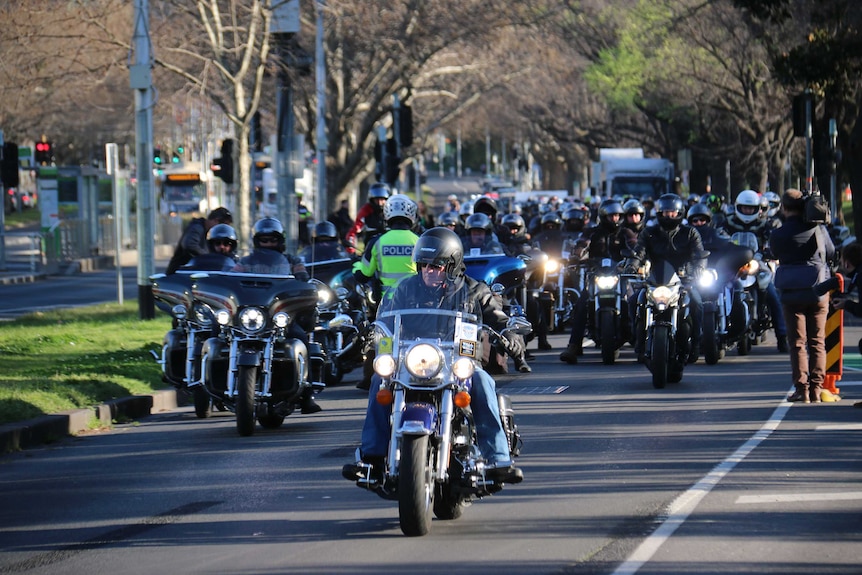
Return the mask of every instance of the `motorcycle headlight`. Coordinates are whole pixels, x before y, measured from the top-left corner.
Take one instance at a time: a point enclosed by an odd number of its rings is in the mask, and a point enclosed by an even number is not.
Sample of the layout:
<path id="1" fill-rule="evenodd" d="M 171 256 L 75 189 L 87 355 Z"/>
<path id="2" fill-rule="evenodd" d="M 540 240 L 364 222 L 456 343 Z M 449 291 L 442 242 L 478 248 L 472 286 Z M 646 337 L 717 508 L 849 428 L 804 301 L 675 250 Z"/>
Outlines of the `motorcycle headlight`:
<path id="1" fill-rule="evenodd" d="M 757 274 L 760 269 L 760 263 L 755 259 L 751 259 L 747 265 L 747 271 L 748 275 L 753 275 Z"/>
<path id="2" fill-rule="evenodd" d="M 548 259 L 545 265 L 545 269 L 546 273 L 553 274 L 558 272 L 560 268 L 560 264 L 557 260 L 553 259 Z"/>
<path id="3" fill-rule="evenodd" d="M 222 309 L 217 311 L 215 315 L 216 320 L 218 324 L 222 326 L 226 326 L 230 324 L 231 320 L 231 315 L 226 309 Z"/>
<path id="4" fill-rule="evenodd" d="M 240 312 L 239 317 L 240 324 L 247 332 L 256 332 L 260 330 L 264 327 L 266 320 L 264 313 L 259 308 L 245 308 Z"/>
<path id="5" fill-rule="evenodd" d="M 673 289 L 666 286 L 657 286 L 650 294 L 651 298 L 660 309 L 662 309 L 670 305 L 678 296 L 678 288 Z"/>
<path id="6" fill-rule="evenodd" d="M 474 362 L 467 358 L 460 358 L 454 362 L 452 369 L 453 373 L 458 379 L 463 380 L 470 378 L 473 375 L 475 368 Z"/>
<path id="7" fill-rule="evenodd" d="M 373 366 L 374 371 L 382 378 L 389 378 L 394 374 L 396 365 L 393 356 L 389 354 L 381 354 L 374 359 Z"/>
<path id="8" fill-rule="evenodd" d="M 614 289 L 617 284 L 619 280 L 619 277 L 614 275 L 607 275 L 605 276 L 596 276 L 595 281 L 596 287 L 601 290 L 607 290 Z"/>
<path id="9" fill-rule="evenodd" d="M 213 318 L 213 314 L 212 310 L 208 305 L 200 303 L 196 303 L 193 308 L 195 320 L 201 327 L 208 327 L 212 324 Z"/>
<path id="10" fill-rule="evenodd" d="M 442 364 L 442 358 L 438 349 L 434 346 L 430 344 L 421 343 L 415 345 L 408 350 L 405 359 L 405 364 L 409 373 L 415 377 L 423 379 L 429 379 L 434 377 L 440 371 Z"/>
<path id="11" fill-rule="evenodd" d="M 174 318 L 178 320 L 182 320 L 186 318 L 187 314 L 187 310 L 185 306 L 179 304 L 172 307 L 171 313 Z"/>
<path id="12" fill-rule="evenodd" d="M 701 274 L 698 280 L 698 285 L 704 288 L 708 288 L 712 286 L 716 283 L 718 279 L 718 275 L 716 270 L 708 268 Z"/>
<path id="13" fill-rule="evenodd" d="M 274 315 L 273 320 L 274 324 L 279 328 L 286 328 L 290 321 L 290 316 L 285 312 L 279 312 Z"/>

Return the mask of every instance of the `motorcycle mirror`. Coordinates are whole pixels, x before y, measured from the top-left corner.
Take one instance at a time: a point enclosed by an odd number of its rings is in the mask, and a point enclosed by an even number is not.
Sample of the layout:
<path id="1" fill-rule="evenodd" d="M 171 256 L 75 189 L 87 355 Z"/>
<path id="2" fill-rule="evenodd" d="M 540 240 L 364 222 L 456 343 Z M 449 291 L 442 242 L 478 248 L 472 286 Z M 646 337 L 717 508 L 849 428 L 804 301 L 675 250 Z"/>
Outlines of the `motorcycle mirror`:
<path id="1" fill-rule="evenodd" d="M 529 335 L 533 330 L 532 325 L 525 317 L 515 316 L 517 317 L 512 317 L 507 321 L 506 330 L 523 336 Z"/>
<path id="2" fill-rule="evenodd" d="M 505 287 L 500 283 L 495 283 L 490 286 L 491 291 L 494 296 L 501 296 L 503 295 L 505 291 Z"/>

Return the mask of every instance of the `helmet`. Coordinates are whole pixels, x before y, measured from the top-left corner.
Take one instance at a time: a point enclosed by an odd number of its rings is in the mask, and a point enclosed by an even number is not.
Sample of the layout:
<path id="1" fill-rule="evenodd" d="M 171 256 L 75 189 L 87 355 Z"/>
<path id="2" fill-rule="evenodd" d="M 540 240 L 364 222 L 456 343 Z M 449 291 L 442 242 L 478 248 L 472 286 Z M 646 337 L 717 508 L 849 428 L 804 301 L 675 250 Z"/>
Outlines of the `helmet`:
<path id="1" fill-rule="evenodd" d="M 481 229 L 488 233 L 493 232 L 493 223 L 488 215 L 481 213 L 475 213 L 468 217 L 465 223 L 465 229 L 468 231 L 475 229 Z"/>
<path id="2" fill-rule="evenodd" d="M 466 218 L 474 213 L 474 202 L 469 201 L 462 204 L 459 211 L 460 217 L 463 222 Z"/>
<path id="3" fill-rule="evenodd" d="M 774 192 L 771 191 L 764 193 L 763 197 L 767 200 L 768 204 L 767 217 L 771 218 L 776 216 L 778 212 L 780 205 L 780 196 Z"/>
<path id="4" fill-rule="evenodd" d="M 482 213 L 487 215 L 494 221 L 498 212 L 498 207 L 496 201 L 489 197 L 483 196 L 476 200 L 473 206 L 473 213 Z"/>
<path id="5" fill-rule="evenodd" d="M 586 215 L 587 213 L 585 209 L 578 207 L 574 207 L 563 212 L 562 217 L 564 224 L 563 226 L 565 231 L 574 232 L 582 231 L 586 222 Z"/>
<path id="6" fill-rule="evenodd" d="M 511 237 L 518 237 L 524 235 L 526 224 L 522 216 L 518 214 L 512 213 L 511 214 L 507 214 L 503 217 L 501 222 L 510 232 Z"/>
<path id="7" fill-rule="evenodd" d="M 214 244 L 218 241 L 228 241 L 231 245 L 231 252 L 236 251 L 238 244 L 238 239 L 234 228 L 228 224 L 218 224 L 209 229 L 206 239 L 211 251 L 214 250 Z"/>
<path id="8" fill-rule="evenodd" d="M 462 242 L 456 233 L 446 228 L 436 227 L 428 230 L 421 235 L 413 248 L 412 261 L 418 265 L 427 265 L 444 266 L 448 279 L 453 280 L 463 275 L 464 271 Z"/>
<path id="9" fill-rule="evenodd" d="M 718 213 L 721 211 L 723 203 L 723 199 L 720 195 L 714 194 L 709 194 L 702 197 L 702 200 L 713 213 Z"/>
<path id="10" fill-rule="evenodd" d="M 696 194 L 689 194 L 688 198 L 687 199 L 687 204 L 692 205 L 696 203 L 699 203 L 701 199 L 700 195 Z"/>
<path id="11" fill-rule="evenodd" d="M 396 218 L 403 218 L 409 220 L 411 226 L 416 223 L 417 209 L 417 204 L 407 196 L 402 194 L 395 194 L 387 199 L 384 205 L 383 210 L 384 221 L 389 222 Z"/>
<path id="12" fill-rule="evenodd" d="M 746 224 L 755 222 L 759 218 L 760 202 L 759 194 L 752 190 L 745 190 L 739 193 L 735 201 L 735 205 L 734 212 L 737 219 Z"/>
<path id="13" fill-rule="evenodd" d="M 268 217 L 260 220 L 254 224 L 252 231 L 253 244 L 255 248 L 260 248 L 260 239 L 263 237 L 275 237 L 278 241 L 277 251 L 283 252 L 285 247 L 285 236 L 284 229 L 280 221 L 275 218 Z"/>
<path id="14" fill-rule="evenodd" d="M 670 230 L 677 228 L 682 221 L 684 216 L 683 201 L 677 194 L 669 193 L 659 197 L 655 204 L 656 216 L 659 223 L 663 229 Z M 676 212 L 676 215 L 672 216 L 668 215 L 669 212 Z"/>
<path id="15" fill-rule="evenodd" d="M 622 216 L 624 212 L 622 205 L 618 200 L 610 199 L 602 202 L 599 208 L 598 216 L 599 218 L 599 224 L 612 230 L 618 229 L 622 223 Z M 613 214 L 617 214 L 621 217 L 615 221 L 610 218 Z"/>
<path id="16" fill-rule="evenodd" d="M 702 203 L 696 203 L 690 207 L 687 213 L 687 219 L 690 220 L 694 217 L 698 216 L 706 218 L 708 223 L 711 223 L 712 219 L 712 213 L 708 206 Z"/>
<path id="17" fill-rule="evenodd" d="M 380 182 L 376 182 L 372 184 L 369 190 L 369 200 L 376 198 L 381 198 L 386 199 L 391 195 L 391 191 L 388 185 L 384 183 Z"/>
<path id="18" fill-rule="evenodd" d="M 444 227 L 452 226 L 456 226 L 460 223 L 460 219 L 457 212 L 453 211 L 448 211 L 441 214 L 437 221 L 438 225 Z"/>
<path id="19" fill-rule="evenodd" d="M 333 223 L 329 221 L 319 222 L 315 227 L 314 234 L 315 241 L 320 241 L 333 240 L 337 239 L 338 235 L 337 229 Z"/>
<path id="20" fill-rule="evenodd" d="M 560 216 L 555 212 L 548 212 L 542 216 L 541 221 L 541 227 L 544 229 L 560 229 L 562 225 L 562 220 Z"/>

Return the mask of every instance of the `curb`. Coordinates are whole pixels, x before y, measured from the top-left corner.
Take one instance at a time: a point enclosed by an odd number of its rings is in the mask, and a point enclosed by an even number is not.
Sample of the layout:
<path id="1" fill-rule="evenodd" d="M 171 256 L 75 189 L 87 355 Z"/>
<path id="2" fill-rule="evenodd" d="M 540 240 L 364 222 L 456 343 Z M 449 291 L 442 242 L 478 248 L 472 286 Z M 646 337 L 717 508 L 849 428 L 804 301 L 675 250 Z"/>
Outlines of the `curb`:
<path id="1" fill-rule="evenodd" d="M 178 407 L 176 389 L 166 389 L 152 394 L 132 396 L 115 400 L 86 409 L 72 410 L 56 414 L 46 415 L 20 422 L 11 423 L 0 426 L 0 455 L 53 442 L 91 429 L 91 424 L 97 420 L 102 425 L 108 426 L 117 419 L 137 419 L 161 412 L 169 411 Z"/>

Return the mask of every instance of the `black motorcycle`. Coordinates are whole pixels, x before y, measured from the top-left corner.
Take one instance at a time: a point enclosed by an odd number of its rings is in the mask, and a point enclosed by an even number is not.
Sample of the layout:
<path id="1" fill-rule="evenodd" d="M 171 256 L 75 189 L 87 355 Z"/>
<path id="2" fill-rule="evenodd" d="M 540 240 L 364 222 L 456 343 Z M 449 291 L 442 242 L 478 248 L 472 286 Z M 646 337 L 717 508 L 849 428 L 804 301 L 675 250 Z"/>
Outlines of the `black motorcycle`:
<path id="1" fill-rule="evenodd" d="M 620 348 L 632 338 L 626 302 L 626 280 L 638 277 L 631 274 L 621 274 L 618 269 L 618 263 L 608 258 L 594 258 L 589 262 L 588 285 L 591 306 L 590 304 L 587 325 L 588 335 L 600 349 L 603 363 L 607 365 L 614 364 L 619 355 Z"/>
<path id="2" fill-rule="evenodd" d="M 310 283 L 297 280 L 292 276 L 278 276 L 229 272 L 194 274 L 191 289 L 193 300 L 203 313 L 212 317 L 218 334 L 204 341 L 201 354 L 201 384 L 214 401 L 220 402 L 236 414 L 238 433 L 244 437 L 254 434 L 256 419 L 264 428 L 277 429 L 299 404 L 304 395 L 324 388 L 323 377 L 326 357 L 319 344 L 303 341 L 307 332 L 312 331 L 317 319 L 318 289 Z"/>

